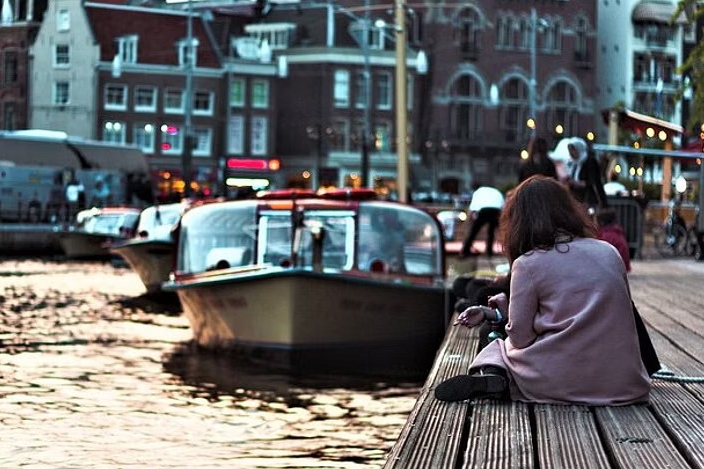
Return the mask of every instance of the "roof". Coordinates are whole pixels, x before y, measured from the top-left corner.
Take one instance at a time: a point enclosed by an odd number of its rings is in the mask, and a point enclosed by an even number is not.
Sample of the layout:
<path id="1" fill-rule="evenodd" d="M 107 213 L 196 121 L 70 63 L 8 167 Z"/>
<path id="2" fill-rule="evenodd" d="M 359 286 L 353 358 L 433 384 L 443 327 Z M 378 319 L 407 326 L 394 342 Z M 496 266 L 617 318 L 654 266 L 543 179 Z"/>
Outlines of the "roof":
<path id="1" fill-rule="evenodd" d="M 681 125 L 675 124 L 650 116 L 625 109 L 618 110 L 618 116 L 619 126 L 624 129 L 629 129 L 635 132 L 642 132 L 650 126 L 657 132 L 664 130 L 671 134 L 681 134 L 685 131 Z M 603 120 L 605 125 L 609 125 L 609 116 L 612 109 L 608 108 L 601 111 Z"/>
<path id="2" fill-rule="evenodd" d="M 632 21 L 638 22 L 670 23 L 673 16 L 676 10 L 676 5 L 672 3 L 659 1 L 645 0 L 636 5 L 632 14 Z M 676 19 L 675 23 L 682 24 L 687 23 L 687 19 L 683 11 Z"/>
<path id="3" fill-rule="evenodd" d="M 179 65 L 177 44 L 187 38 L 189 13 L 165 9 L 136 7 L 101 3 L 86 3 L 84 7 L 97 43 L 100 44 L 100 61 L 111 62 L 118 51 L 116 38 L 134 35 L 139 36 L 138 59 L 140 64 L 161 65 Z M 220 68 L 219 56 L 203 26 L 203 18 L 200 13 L 192 12 L 192 36 L 198 40 L 197 57 L 197 67 Z"/>

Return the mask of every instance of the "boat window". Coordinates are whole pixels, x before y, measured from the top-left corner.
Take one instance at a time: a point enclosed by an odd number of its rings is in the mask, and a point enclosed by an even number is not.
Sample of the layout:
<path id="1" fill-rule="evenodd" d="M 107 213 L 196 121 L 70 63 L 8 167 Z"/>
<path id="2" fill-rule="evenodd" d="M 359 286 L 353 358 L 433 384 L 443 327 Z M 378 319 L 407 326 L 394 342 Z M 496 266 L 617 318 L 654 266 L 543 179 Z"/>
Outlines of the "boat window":
<path id="1" fill-rule="evenodd" d="M 314 225 L 322 226 L 324 230 L 322 262 L 323 267 L 335 269 L 348 270 L 354 266 L 354 239 L 355 229 L 354 212 L 349 210 L 306 210 L 299 216 L 300 229 L 300 237 L 296 260 L 296 266 L 312 266 L 313 240 L 310 229 Z M 262 211 L 259 226 L 259 239 L 258 262 L 279 265 L 292 261 L 293 235 L 291 211 L 272 211 Z"/>
<path id="2" fill-rule="evenodd" d="M 372 270 L 372 264 L 382 262 L 393 272 L 423 275 L 442 275 L 443 255 L 443 246 L 439 227 L 430 214 L 409 206 L 384 204 L 376 202 L 360 203 L 359 215 L 358 250 L 357 265 L 360 270 Z"/>
<path id="3" fill-rule="evenodd" d="M 179 203 L 145 208 L 140 215 L 137 229 L 137 233 L 146 235 L 150 239 L 158 239 L 167 240 L 171 239 L 171 230 L 177 225 L 184 210 L 184 205 Z"/>
<path id="4" fill-rule="evenodd" d="M 127 223 L 123 223 L 125 216 L 118 214 L 112 215 L 99 215 L 86 220 L 84 227 L 87 232 L 116 235 L 120 235 L 120 228 L 127 225 Z"/>
<path id="5" fill-rule="evenodd" d="M 183 216 L 182 223 L 180 245 L 180 252 L 178 270 L 193 273 L 222 268 L 252 265 L 255 245 L 255 203 L 224 202 L 205 205 L 192 209 Z"/>

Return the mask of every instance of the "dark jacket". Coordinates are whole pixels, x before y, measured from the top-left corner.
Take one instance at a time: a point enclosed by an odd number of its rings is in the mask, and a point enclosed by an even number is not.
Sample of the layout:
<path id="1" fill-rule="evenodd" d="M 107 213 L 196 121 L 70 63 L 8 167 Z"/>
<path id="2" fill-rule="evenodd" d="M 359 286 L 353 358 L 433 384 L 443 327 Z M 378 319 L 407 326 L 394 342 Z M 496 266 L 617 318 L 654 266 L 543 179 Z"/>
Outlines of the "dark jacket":
<path id="1" fill-rule="evenodd" d="M 575 179 L 585 182 L 585 187 L 573 188 L 573 193 L 577 199 L 589 206 L 594 207 L 604 207 L 608 206 L 607 196 L 604 191 L 600 167 L 598 161 L 592 156 L 588 156 L 583 162 Z"/>

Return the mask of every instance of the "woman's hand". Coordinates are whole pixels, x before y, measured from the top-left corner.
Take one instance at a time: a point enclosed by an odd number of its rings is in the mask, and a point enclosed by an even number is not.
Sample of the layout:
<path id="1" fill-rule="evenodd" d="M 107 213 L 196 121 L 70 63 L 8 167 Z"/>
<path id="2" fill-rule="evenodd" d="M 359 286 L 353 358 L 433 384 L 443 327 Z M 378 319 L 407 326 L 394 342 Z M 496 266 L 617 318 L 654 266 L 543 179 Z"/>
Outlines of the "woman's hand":
<path id="1" fill-rule="evenodd" d="M 471 306 L 464 310 L 458 317 L 454 324 L 455 325 L 462 325 L 467 327 L 472 328 L 478 325 L 484 321 L 486 312 L 490 309 L 486 306 L 482 306 L 474 305 L 476 306 Z"/>
<path id="2" fill-rule="evenodd" d="M 499 293 L 499 294 L 489 297 L 487 303 L 489 307 L 493 309 L 497 308 L 501 311 L 504 317 L 506 317 L 508 313 L 508 306 L 509 302 L 507 297 L 505 293 Z"/>

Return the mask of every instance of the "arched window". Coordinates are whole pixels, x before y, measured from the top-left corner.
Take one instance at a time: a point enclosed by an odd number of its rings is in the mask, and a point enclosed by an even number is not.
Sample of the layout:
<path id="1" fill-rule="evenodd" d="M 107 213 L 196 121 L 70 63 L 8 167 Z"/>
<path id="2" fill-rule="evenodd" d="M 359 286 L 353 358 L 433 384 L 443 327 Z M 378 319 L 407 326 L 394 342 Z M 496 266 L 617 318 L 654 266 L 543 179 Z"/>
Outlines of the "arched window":
<path id="1" fill-rule="evenodd" d="M 476 57 L 481 45 L 481 33 L 482 27 L 481 22 L 481 18 L 478 13 L 474 8 L 467 7 L 461 10 L 457 16 L 455 34 L 456 40 L 460 49 L 463 54 L 470 54 Z"/>
<path id="2" fill-rule="evenodd" d="M 582 133 L 579 127 L 579 99 L 577 91 L 573 84 L 565 80 L 556 82 L 550 89 L 546 101 L 547 116 L 546 117 L 547 132 L 554 132 L 558 125 L 562 126 L 563 130 L 563 135 L 581 135 Z"/>
<path id="3" fill-rule="evenodd" d="M 512 44 L 512 25 L 510 17 L 503 15 L 496 20 L 496 44 L 497 48 L 506 49 L 510 48 Z"/>
<path id="4" fill-rule="evenodd" d="M 478 138 L 481 134 L 483 127 L 483 122 L 482 118 L 483 112 L 482 96 L 480 83 L 473 75 L 465 74 L 458 77 L 454 82 L 451 89 L 450 118 L 450 134 L 460 141 L 469 141 Z"/>
<path id="5" fill-rule="evenodd" d="M 529 92 L 528 85 L 524 80 L 517 78 L 512 78 L 504 83 L 501 87 L 500 92 L 500 120 L 499 124 L 504 137 L 507 142 L 519 142 L 526 138 L 528 130 L 526 125 L 529 109 Z"/>

